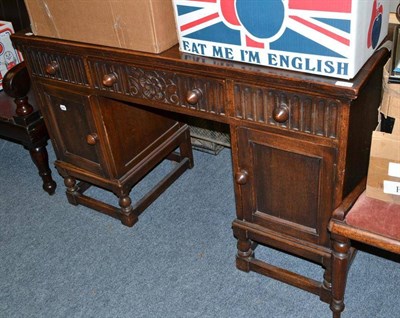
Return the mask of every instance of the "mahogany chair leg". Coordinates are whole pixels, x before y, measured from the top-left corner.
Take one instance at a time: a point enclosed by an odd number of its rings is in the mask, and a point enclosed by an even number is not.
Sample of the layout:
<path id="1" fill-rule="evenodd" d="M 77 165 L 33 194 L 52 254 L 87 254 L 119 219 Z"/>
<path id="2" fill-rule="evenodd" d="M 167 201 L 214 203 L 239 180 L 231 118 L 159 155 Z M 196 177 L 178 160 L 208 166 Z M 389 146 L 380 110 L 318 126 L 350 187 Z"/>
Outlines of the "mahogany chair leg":
<path id="1" fill-rule="evenodd" d="M 56 185 L 55 181 L 52 179 L 51 172 L 48 161 L 48 153 L 45 145 L 28 149 L 32 160 L 38 169 L 39 174 L 43 181 L 43 189 L 51 195 L 55 193 Z"/>
<path id="2" fill-rule="evenodd" d="M 336 235 L 332 234 L 332 249 L 333 247 L 332 256 L 332 297 L 330 307 L 333 313 L 333 318 L 340 318 L 341 314 L 345 307 L 344 302 L 344 297 L 346 285 L 348 269 L 350 254 L 350 240 L 346 238 Z"/>
<path id="3" fill-rule="evenodd" d="M 43 189 L 51 195 L 55 193 L 56 184 L 51 175 L 51 171 L 49 167 L 48 158 L 48 154 L 46 148 L 49 137 L 43 120 L 38 110 L 29 103 L 28 96 L 31 84 L 29 75 L 25 63 L 21 62 L 8 71 L 3 78 L 3 84 L 4 92 L 11 98 L 13 98 L 16 106 L 15 113 L 11 112 L 6 116 L 7 120 L 6 127 L 10 127 L 12 124 L 12 129 L 4 129 L 1 136 L 23 145 L 29 152 L 32 160 L 38 169 L 43 182 Z"/>

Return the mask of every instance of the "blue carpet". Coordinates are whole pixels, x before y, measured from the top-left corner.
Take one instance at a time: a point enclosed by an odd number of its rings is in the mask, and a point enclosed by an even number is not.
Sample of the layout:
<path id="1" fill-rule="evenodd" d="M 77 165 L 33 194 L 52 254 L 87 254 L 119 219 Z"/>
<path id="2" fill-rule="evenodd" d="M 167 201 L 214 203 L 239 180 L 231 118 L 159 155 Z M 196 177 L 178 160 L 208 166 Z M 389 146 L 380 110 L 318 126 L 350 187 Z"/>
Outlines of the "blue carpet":
<path id="1" fill-rule="evenodd" d="M 127 228 L 118 221 L 82 206 L 73 206 L 67 203 L 62 179 L 53 168 L 53 175 L 58 185 L 55 195 L 50 196 L 41 189 L 41 181 L 27 151 L 18 145 L 0 139 L 0 318 L 45 317 L 150 317 L 170 318 L 187 317 L 205 318 L 266 317 L 282 318 L 299 317 L 322 318 L 331 316 L 329 307 L 316 296 L 258 274 L 241 272 L 235 268 L 236 241 L 232 235 L 231 224 L 235 214 L 230 151 L 226 148 L 217 156 L 195 151 L 195 167 L 180 178 L 140 216 L 139 221 L 133 228 Z M 353 264 L 346 294 L 346 308 L 342 318 L 400 317 L 398 299 L 399 261 L 360 250 Z M 320 279 L 323 270 L 317 266 L 267 248 L 257 248 L 257 256 L 276 264 L 284 265 L 308 276 Z M 153 171 L 133 193 L 133 199 L 139 195 L 168 169 L 172 163 L 166 162 Z M 91 193 L 116 204 L 116 197 L 95 189 Z M 49 145 L 50 162 L 54 161 L 54 153 Z"/>

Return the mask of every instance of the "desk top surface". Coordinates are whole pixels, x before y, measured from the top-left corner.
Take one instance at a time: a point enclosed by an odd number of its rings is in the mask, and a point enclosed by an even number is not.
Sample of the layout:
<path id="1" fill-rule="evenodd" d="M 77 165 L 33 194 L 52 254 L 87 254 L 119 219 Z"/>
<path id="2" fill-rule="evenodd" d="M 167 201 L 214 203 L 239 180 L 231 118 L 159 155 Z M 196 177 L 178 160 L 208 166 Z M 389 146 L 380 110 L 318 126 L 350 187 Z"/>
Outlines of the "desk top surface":
<path id="1" fill-rule="evenodd" d="M 117 48 L 39 36 L 17 33 L 12 36 L 13 42 L 18 45 L 30 45 L 37 46 L 43 49 L 52 49 L 57 48 L 57 51 L 67 53 L 76 54 L 89 57 L 94 56 L 122 62 L 151 65 L 155 68 L 159 67 L 166 68 L 176 71 L 193 72 L 207 76 L 255 82 L 267 85 L 282 86 L 299 90 L 330 93 L 353 99 L 357 97 L 360 89 L 364 86 L 373 70 L 385 63 L 389 54 L 388 48 L 379 49 L 366 63 L 353 80 L 345 81 L 339 79 L 268 67 L 194 55 L 179 51 L 178 44 L 160 54 L 149 53 Z"/>

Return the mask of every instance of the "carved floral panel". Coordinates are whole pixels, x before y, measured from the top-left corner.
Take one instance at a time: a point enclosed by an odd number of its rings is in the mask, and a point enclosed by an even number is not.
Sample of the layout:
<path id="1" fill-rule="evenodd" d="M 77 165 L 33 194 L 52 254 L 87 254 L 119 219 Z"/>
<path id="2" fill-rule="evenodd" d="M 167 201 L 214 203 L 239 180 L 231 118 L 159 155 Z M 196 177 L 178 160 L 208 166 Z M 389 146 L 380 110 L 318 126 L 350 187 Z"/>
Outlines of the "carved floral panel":
<path id="1" fill-rule="evenodd" d="M 196 110 L 221 115 L 225 115 L 224 81 L 214 80 L 198 77 L 192 77 L 188 75 L 160 70 L 153 70 L 135 66 L 112 63 L 105 63 L 101 61 L 90 61 L 89 64 L 93 74 L 95 88 L 139 98 Z M 196 88 L 201 90 L 202 94 L 198 102 L 192 105 L 188 103 L 186 99 L 187 93 Z M 103 85 L 102 80 L 105 74 L 116 74 L 118 79 L 112 87 L 107 87 Z"/>

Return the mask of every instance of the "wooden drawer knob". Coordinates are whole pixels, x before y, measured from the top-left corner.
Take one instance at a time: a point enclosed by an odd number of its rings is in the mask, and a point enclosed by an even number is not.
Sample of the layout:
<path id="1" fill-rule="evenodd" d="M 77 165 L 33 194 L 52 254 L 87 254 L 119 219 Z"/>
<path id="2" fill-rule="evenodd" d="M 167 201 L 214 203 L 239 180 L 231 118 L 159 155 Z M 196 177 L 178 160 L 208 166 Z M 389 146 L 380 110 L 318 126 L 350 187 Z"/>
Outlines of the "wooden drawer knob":
<path id="1" fill-rule="evenodd" d="M 104 75 L 102 81 L 103 85 L 107 87 L 111 87 L 117 82 L 118 78 L 117 74 L 115 73 L 112 73 Z"/>
<path id="2" fill-rule="evenodd" d="M 49 75 L 54 75 L 58 72 L 59 68 L 59 65 L 57 61 L 52 61 L 46 65 L 45 72 Z"/>
<path id="3" fill-rule="evenodd" d="M 92 134 L 87 135 L 86 140 L 89 145 L 95 145 L 98 139 L 98 135 L 96 133 L 92 133 Z"/>
<path id="4" fill-rule="evenodd" d="M 202 96 L 202 92 L 200 89 L 196 88 L 187 93 L 186 100 L 189 104 L 194 105 L 198 103 Z"/>
<path id="5" fill-rule="evenodd" d="M 289 118 L 289 108 L 285 103 L 281 103 L 280 105 L 274 108 L 272 116 L 275 121 L 279 123 L 283 123 L 287 121 Z"/>
<path id="6" fill-rule="evenodd" d="M 248 179 L 248 173 L 247 171 L 242 169 L 238 172 L 236 172 L 235 177 L 236 183 L 240 185 L 245 185 L 247 183 Z"/>

